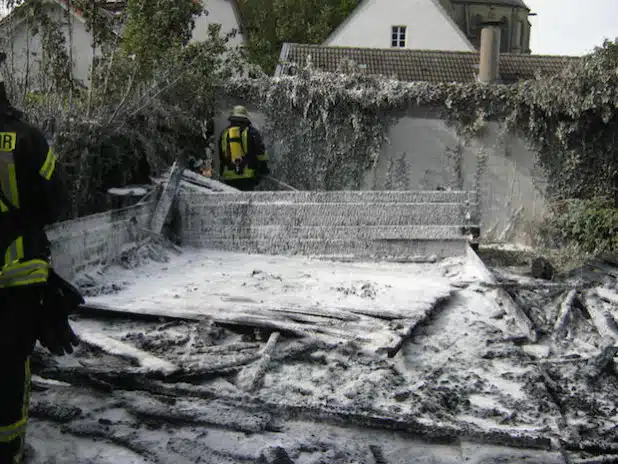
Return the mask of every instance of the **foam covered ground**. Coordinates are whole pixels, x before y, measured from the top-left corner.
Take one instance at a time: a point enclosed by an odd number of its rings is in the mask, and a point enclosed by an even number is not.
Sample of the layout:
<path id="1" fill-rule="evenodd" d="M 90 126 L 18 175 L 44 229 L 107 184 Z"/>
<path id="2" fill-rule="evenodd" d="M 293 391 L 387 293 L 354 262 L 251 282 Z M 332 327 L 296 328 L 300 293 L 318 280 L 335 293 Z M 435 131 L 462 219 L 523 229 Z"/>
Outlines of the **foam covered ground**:
<path id="1" fill-rule="evenodd" d="M 577 440 L 596 441 L 611 450 L 615 412 L 611 404 L 616 392 L 613 372 L 599 372 L 591 388 L 589 379 L 563 359 L 575 351 L 583 359 L 598 355 L 602 339 L 585 318 L 574 315 L 566 340 L 551 341 L 556 299 L 545 294 L 539 281 L 535 303 L 540 309 L 531 316 L 542 337 L 535 343 L 526 342 L 513 315 L 500 305 L 495 288 L 479 285 L 484 270 L 464 259 L 451 259 L 431 264 L 380 264 L 338 263 L 290 257 L 258 256 L 202 250 L 186 250 L 164 262 L 150 262 L 133 269 L 114 267 L 92 278 L 102 290 L 115 291 L 89 298 L 90 302 L 140 313 L 186 316 L 187 320 L 142 322 L 135 320 L 76 317 L 74 325 L 83 342 L 73 356 L 53 359 L 37 351 L 30 440 L 35 452 L 32 463 L 206 463 L 245 462 L 348 463 L 563 462 Z M 282 335 L 267 345 L 275 331 Z M 546 314 L 545 326 L 538 314 Z"/>

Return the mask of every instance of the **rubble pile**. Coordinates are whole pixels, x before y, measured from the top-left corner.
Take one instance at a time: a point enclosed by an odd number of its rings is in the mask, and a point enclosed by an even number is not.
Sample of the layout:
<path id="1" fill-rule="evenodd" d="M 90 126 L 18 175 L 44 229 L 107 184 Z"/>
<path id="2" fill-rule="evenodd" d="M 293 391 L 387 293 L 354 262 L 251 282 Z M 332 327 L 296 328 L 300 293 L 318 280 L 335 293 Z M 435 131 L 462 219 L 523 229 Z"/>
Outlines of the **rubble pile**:
<path id="1" fill-rule="evenodd" d="M 109 282 L 126 281 L 126 288 L 116 294 L 99 296 L 90 301 L 118 311 L 79 314 L 73 322 L 82 342 L 74 357 L 52 359 L 37 350 L 32 368 L 35 374 L 30 437 L 36 463 L 55 462 L 53 456 L 65 456 L 62 462 L 193 463 L 392 463 L 396 462 L 473 463 L 517 462 L 538 463 L 611 462 L 618 457 L 615 356 L 618 266 L 601 260 L 551 280 L 538 279 L 516 267 L 493 267 L 493 282 L 484 280 L 476 263 L 457 258 L 430 264 L 345 264 L 294 258 L 255 256 L 204 250 L 172 256 L 167 263 L 152 261 L 137 269 L 108 269 Z"/>

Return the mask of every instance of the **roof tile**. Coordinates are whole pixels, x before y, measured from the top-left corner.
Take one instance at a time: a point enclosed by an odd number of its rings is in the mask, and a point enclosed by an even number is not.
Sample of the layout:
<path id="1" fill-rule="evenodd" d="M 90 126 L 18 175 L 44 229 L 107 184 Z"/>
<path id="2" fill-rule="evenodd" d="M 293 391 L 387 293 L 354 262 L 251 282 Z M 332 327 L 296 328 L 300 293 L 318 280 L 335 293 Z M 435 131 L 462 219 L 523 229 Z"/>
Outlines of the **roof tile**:
<path id="1" fill-rule="evenodd" d="M 469 52 L 357 48 L 298 44 L 285 44 L 282 55 L 282 70 L 284 74 L 289 71 L 289 65 L 293 63 L 301 67 L 306 64 L 307 57 L 311 56 L 313 66 L 323 71 L 337 72 L 342 61 L 346 59 L 351 60 L 368 74 L 381 75 L 404 81 L 424 81 L 436 83 L 451 82 L 470 82 L 475 80 L 478 73 L 479 52 Z M 501 81 L 507 83 L 533 79 L 537 72 L 543 75 L 556 74 L 580 57 L 516 54 L 501 54 L 499 60 L 499 70 Z"/>

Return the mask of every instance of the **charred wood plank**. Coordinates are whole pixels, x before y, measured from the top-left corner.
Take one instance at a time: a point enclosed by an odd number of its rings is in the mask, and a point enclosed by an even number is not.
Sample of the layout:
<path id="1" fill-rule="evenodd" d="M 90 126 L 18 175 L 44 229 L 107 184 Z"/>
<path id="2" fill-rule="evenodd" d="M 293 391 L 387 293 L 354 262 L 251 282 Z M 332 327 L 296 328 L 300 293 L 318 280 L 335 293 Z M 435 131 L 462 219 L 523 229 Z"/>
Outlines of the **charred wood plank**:
<path id="1" fill-rule="evenodd" d="M 388 463 L 384 455 L 384 453 L 381 447 L 377 445 L 369 445 L 369 448 L 372 455 L 375 461 L 375 464 L 388 464 Z"/>
<path id="2" fill-rule="evenodd" d="M 255 366 L 251 366 L 244 370 L 240 373 L 238 385 L 245 390 L 250 391 L 255 391 L 260 385 L 270 362 L 275 346 L 280 335 L 280 332 L 272 332 L 264 349 L 261 353 L 261 357 Z"/>
<path id="3" fill-rule="evenodd" d="M 77 335 L 82 342 L 95 347 L 110 355 L 120 357 L 137 363 L 144 370 L 159 372 L 166 374 L 170 374 L 179 370 L 179 367 L 169 361 L 162 359 L 119 340 L 114 339 L 99 332 L 95 332 L 87 329 L 76 322 L 74 326 Z"/>
<path id="4" fill-rule="evenodd" d="M 203 425 L 249 433 L 257 433 L 266 431 L 271 429 L 272 415 L 265 412 L 252 412 L 247 410 L 240 405 L 230 405 L 217 400 L 207 401 L 177 399 L 171 404 L 157 400 L 153 397 L 132 394 L 128 398 L 125 406 L 130 413 L 142 421 L 152 421 L 158 424 L 163 423 L 182 425 Z"/>
<path id="5" fill-rule="evenodd" d="M 404 332 L 397 340 L 395 344 L 388 347 L 379 349 L 378 351 L 386 351 L 388 357 L 393 358 L 399 352 L 406 342 L 408 342 L 413 336 L 417 327 L 430 318 L 438 311 L 444 308 L 450 300 L 452 296 L 452 295 L 437 299 L 426 312 L 404 322 L 406 324 L 406 328 Z"/>
<path id="6" fill-rule="evenodd" d="M 224 326 L 244 326 L 268 329 L 299 336 L 313 336 L 317 337 L 350 341 L 365 342 L 369 342 L 369 339 L 358 334 L 343 330 L 321 326 L 314 324 L 304 324 L 289 322 L 282 320 L 274 320 L 256 315 L 244 314 L 237 314 L 226 316 L 222 315 L 218 316 L 209 316 L 216 324 Z"/>
<path id="7" fill-rule="evenodd" d="M 538 334 L 534 325 L 523 309 L 519 306 L 507 291 L 501 287 L 497 287 L 494 291 L 497 299 L 504 309 L 516 322 L 518 326 L 523 333 L 532 343 L 536 343 L 538 339 Z M 476 269 L 480 272 L 481 276 L 480 282 L 492 285 L 498 285 L 497 278 L 485 265 L 475 251 L 468 247 L 466 255 L 470 263 L 474 265 Z"/>
<path id="8" fill-rule="evenodd" d="M 577 295 L 577 289 L 571 289 L 564 298 L 560 306 L 560 310 L 555 324 L 552 337 L 555 341 L 566 337 L 568 330 L 568 325 L 571 318 L 573 307 L 576 301 Z"/>
<path id="9" fill-rule="evenodd" d="M 150 230 L 156 234 L 161 234 L 168 217 L 170 211 L 179 189 L 184 169 L 183 163 L 177 160 L 172 166 L 170 175 L 155 209 L 150 221 Z"/>
<path id="10" fill-rule="evenodd" d="M 594 326 L 602 337 L 609 337 L 614 339 L 618 339 L 618 329 L 611 313 L 613 305 L 604 301 L 595 290 L 587 290 L 584 295 L 584 303 L 587 310 L 591 317 Z"/>
<path id="11" fill-rule="evenodd" d="M 159 310 L 135 311 L 111 307 L 108 305 L 86 301 L 87 302 L 76 309 L 76 314 L 89 318 L 110 320 L 115 319 L 126 319 L 147 322 L 155 322 L 176 321 L 195 322 L 200 321 L 202 318 L 194 314 L 179 313 L 175 311 L 165 313 Z"/>

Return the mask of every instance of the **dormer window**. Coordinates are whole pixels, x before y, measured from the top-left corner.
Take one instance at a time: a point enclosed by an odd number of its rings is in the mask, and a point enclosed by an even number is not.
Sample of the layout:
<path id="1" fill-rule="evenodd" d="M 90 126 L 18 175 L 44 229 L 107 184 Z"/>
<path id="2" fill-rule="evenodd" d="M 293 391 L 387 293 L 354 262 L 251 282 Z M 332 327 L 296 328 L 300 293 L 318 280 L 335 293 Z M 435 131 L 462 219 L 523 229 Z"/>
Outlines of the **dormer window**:
<path id="1" fill-rule="evenodd" d="M 400 26 L 392 26 L 391 46 L 395 48 L 405 48 L 406 44 L 406 35 L 407 27 L 399 25 Z"/>

